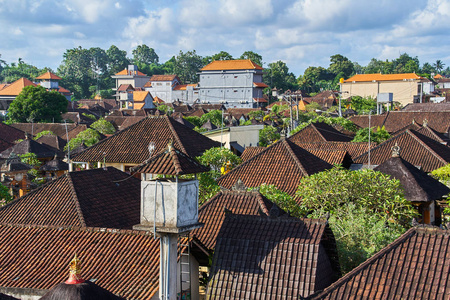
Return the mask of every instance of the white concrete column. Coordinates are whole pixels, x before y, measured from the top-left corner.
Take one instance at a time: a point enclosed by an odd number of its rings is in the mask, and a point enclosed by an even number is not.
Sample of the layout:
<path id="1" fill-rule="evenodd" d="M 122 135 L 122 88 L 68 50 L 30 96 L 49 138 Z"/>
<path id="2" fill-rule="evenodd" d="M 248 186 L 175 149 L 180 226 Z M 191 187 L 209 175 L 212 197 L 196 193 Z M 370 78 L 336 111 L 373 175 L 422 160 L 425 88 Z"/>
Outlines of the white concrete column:
<path id="1" fill-rule="evenodd" d="M 177 296 L 177 246 L 178 234 L 163 234 L 160 239 L 160 279 L 159 294 L 161 300 L 176 300 Z"/>

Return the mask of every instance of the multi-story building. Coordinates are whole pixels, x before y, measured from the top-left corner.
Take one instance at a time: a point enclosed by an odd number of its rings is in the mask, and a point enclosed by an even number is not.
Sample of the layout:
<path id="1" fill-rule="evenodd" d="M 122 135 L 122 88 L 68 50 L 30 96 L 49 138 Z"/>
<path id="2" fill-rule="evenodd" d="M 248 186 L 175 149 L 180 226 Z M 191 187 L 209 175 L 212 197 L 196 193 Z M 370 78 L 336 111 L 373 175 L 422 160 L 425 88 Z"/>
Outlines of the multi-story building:
<path id="1" fill-rule="evenodd" d="M 180 101 L 187 104 L 191 104 L 195 102 L 198 98 L 198 93 L 197 84 L 182 84 L 181 81 L 177 75 L 153 75 L 149 80 L 144 86 L 145 90 L 150 92 L 153 98 L 157 98 L 169 103 L 176 101 Z"/>
<path id="2" fill-rule="evenodd" d="M 219 103 L 223 104 L 228 108 L 255 108 L 261 106 L 268 101 L 263 98 L 263 89 L 268 86 L 262 82 L 263 72 L 263 68 L 250 60 L 225 60 L 223 61 L 214 61 L 202 68 L 199 73 L 199 102 L 215 104 Z"/>
<path id="3" fill-rule="evenodd" d="M 354 96 L 368 97 L 377 98 L 378 94 L 389 93 L 393 93 L 393 101 L 399 103 L 404 106 L 410 103 L 422 103 L 430 93 L 434 91 L 434 83 L 428 79 L 420 76 L 414 73 L 406 73 L 402 74 L 358 74 L 353 76 L 341 83 L 342 91 L 342 98 L 348 98 Z"/>

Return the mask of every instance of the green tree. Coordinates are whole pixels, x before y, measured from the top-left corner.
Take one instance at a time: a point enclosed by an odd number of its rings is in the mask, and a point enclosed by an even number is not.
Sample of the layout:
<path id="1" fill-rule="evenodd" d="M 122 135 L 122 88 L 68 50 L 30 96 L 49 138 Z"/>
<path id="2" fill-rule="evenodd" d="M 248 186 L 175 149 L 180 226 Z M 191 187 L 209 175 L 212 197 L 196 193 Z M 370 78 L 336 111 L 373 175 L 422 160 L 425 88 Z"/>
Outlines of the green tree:
<path id="1" fill-rule="evenodd" d="M 346 105 L 350 105 L 352 109 L 353 109 L 359 113 L 369 113 L 367 112 L 372 111 L 376 110 L 377 104 L 376 99 L 372 99 L 371 97 L 364 98 L 359 96 L 354 96 L 346 100 Z"/>
<path id="2" fill-rule="evenodd" d="M 389 133 L 385 130 L 384 125 L 381 129 L 379 126 L 375 132 L 374 127 L 370 130 L 370 138 L 371 142 L 377 143 L 381 143 L 385 141 L 391 137 Z M 355 136 L 352 142 L 368 142 L 369 140 L 369 129 L 368 127 L 366 128 L 362 128 L 357 131 Z"/>
<path id="3" fill-rule="evenodd" d="M 336 76 L 341 73 L 343 73 L 343 78 L 347 78 L 352 74 L 354 70 L 353 67 L 354 67 L 352 62 L 346 57 L 339 54 L 337 54 L 330 57 L 330 65 L 327 71 L 335 76 Z"/>
<path id="4" fill-rule="evenodd" d="M 262 60 L 263 60 L 262 56 L 252 51 L 246 51 L 238 58 L 241 59 L 248 59 L 252 61 L 260 66 L 264 65 Z"/>
<path id="5" fill-rule="evenodd" d="M 330 214 L 329 223 L 336 237 L 340 262 L 344 273 L 352 269 L 391 242 L 408 228 L 411 221 L 417 214 L 414 208 L 404 197 L 403 188 L 398 180 L 391 179 L 389 175 L 371 170 L 355 171 L 349 171 L 339 166 L 301 179 L 296 195 L 301 201 L 301 209 L 309 212 L 308 217 L 316 218 Z"/>
<path id="6" fill-rule="evenodd" d="M 280 135 L 275 127 L 271 126 L 264 126 L 264 127 L 259 133 L 259 146 L 267 147 L 275 142 L 280 139 Z"/>
<path id="7" fill-rule="evenodd" d="M 431 173 L 432 176 L 440 181 L 450 187 L 450 164 L 448 164 L 440 168 L 433 170 Z"/>
<path id="8" fill-rule="evenodd" d="M 197 127 L 201 127 L 203 124 L 200 117 L 194 116 L 183 116 L 184 120 L 185 119 L 192 124 Z"/>
<path id="9" fill-rule="evenodd" d="M 425 63 L 424 63 L 421 69 L 421 73 L 429 74 L 434 73 L 436 73 L 436 69 L 429 63 L 427 62 Z"/>
<path id="10" fill-rule="evenodd" d="M 327 81 L 331 79 L 331 78 L 328 72 L 325 68 L 321 67 L 316 67 L 310 66 L 305 70 L 304 74 L 299 76 L 298 81 L 299 88 L 306 91 L 311 92 L 316 92 L 320 91 L 320 88 L 318 83 L 321 81 Z"/>
<path id="11" fill-rule="evenodd" d="M 104 135 L 108 134 L 112 134 L 116 132 L 116 130 L 114 126 L 109 122 L 103 118 L 100 118 L 100 119 L 91 124 L 90 127 L 95 130 Z"/>
<path id="12" fill-rule="evenodd" d="M 9 191 L 8 187 L 7 187 L 0 183 L 0 207 L 1 207 L 7 204 L 13 200 L 13 199 Z"/>
<path id="13" fill-rule="evenodd" d="M 89 147 L 97 143 L 100 139 L 100 135 L 98 131 L 97 131 L 93 129 L 89 128 L 77 134 L 77 136 L 69 141 L 64 148 L 64 151 L 68 151 L 69 146 L 72 150 L 77 148 L 82 145 Z"/>
<path id="14" fill-rule="evenodd" d="M 149 48 L 147 45 L 143 44 L 144 45 L 138 45 L 137 48 L 132 51 L 133 58 L 133 62 L 136 64 L 148 64 L 146 65 L 154 64 L 158 64 L 159 62 L 159 58 L 154 49 L 153 48 Z"/>
<path id="15" fill-rule="evenodd" d="M 48 91 L 41 86 L 26 86 L 11 104 L 9 108 L 8 115 L 13 122 L 60 122 L 62 118 L 60 114 L 67 112 L 67 99 L 56 91 Z"/>
<path id="16" fill-rule="evenodd" d="M 408 53 L 404 53 L 400 55 L 400 57 L 392 61 L 393 65 L 394 73 L 407 73 L 410 71 L 415 70 L 416 67 L 418 71 L 419 64 L 419 60 L 417 56 L 416 57 L 412 57 L 407 54 Z"/>
<path id="17" fill-rule="evenodd" d="M 287 212 L 291 215 L 297 217 L 303 217 L 305 213 L 300 207 L 293 197 L 286 193 L 278 189 L 275 185 L 269 184 L 264 184 L 257 188 L 257 189 L 261 194 L 271 201 L 276 204 L 282 209 Z"/>
<path id="18" fill-rule="evenodd" d="M 433 66 L 436 70 L 438 73 L 442 71 L 444 69 L 445 65 L 442 61 L 438 59 L 433 65 Z"/>
<path id="19" fill-rule="evenodd" d="M 106 54 L 108 57 L 108 70 L 110 75 L 113 75 L 121 71 L 127 67 L 130 63 L 129 59 L 125 56 L 127 55 L 126 51 L 122 50 L 120 50 L 117 46 L 113 45 L 112 44 L 108 50 L 106 50 Z"/>
<path id="20" fill-rule="evenodd" d="M 198 77 L 197 73 L 203 66 L 202 57 L 198 55 L 195 50 L 191 50 L 193 51 L 188 51 L 184 54 L 181 50 L 179 54 L 175 59 L 173 67 L 173 72 L 178 75 L 181 81 L 185 83 L 192 82 L 190 83 L 198 82 Z"/>
<path id="21" fill-rule="evenodd" d="M 260 110 L 253 110 L 255 111 L 251 111 L 248 113 L 248 117 L 251 119 L 254 119 L 258 121 L 262 121 L 264 117 L 267 114 L 264 111 Z"/>
<path id="22" fill-rule="evenodd" d="M 222 111 L 220 110 L 212 110 L 207 113 L 201 116 L 200 118 L 200 122 L 203 124 L 210 120 L 212 124 L 216 125 L 217 127 L 221 127 L 222 125 Z"/>
<path id="23" fill-rule="evenodd" d="M 29 165 L 34 167 L 27 172 L 29 179 L 38 184 L 41 182 L 36 181 L 36 179 L 39 174 L 39 168 L 42 164 L 38 159 L 36 154 L 34 153 L 24 153 L 26 154 L 19 155 L 21 162 Z"/>
<path id="24" fill-rule="evenodd" d="M 272 88 L 276 87 L 276 88 L 280 90 L 285 91 L 289 89 L 292 90 L 296 90 L 298 87 L 297 81 L 293 73 L 288 71 L 289 69 L 285 62 L 279 61 L 275 61 L 277 62 L 269 63 L 263 76 L 264 82 Z"/>
<path id="25" fill-rule="evenodd" d="M 219 60 L 233 60 L 233 59 L 232 55 L 225 51 L 220 51 L 220 52 L 216 54 L 211 57 L 212 61 Z"/>
<path id="26" fill-rule="evenodd" d="M 365 70 L 365 74 L 372 74 L 376 73 L 389 74 L 393 73 L 393 63 L 388 61 L 389 60 L 384 61 L 375 59 L 376 58 L 372 58 L 368 65 L 366 66 Z"/>
<path id="27" fill-rule="evenodd" d="M 217 179 L 221 174 L 221 168 L 225 166 L 227 163 L 231 163 L 231 168 L 235 167 L 241 163 L 241 159 L 230 150 L 226 148 L 215 147 L 207 150 L 203 153 L 203 155 L 197 158 L 201 164 L 209 166 L 213 175 L 214 179 Z"/>
<path id="28" fill-rule="evenodd" d="M 5 82 L 12 82 L 17 80 L 23 77 L 33 81 L 40 75 L 50 69 L 46 68 L 41 70 L 34 66 L 26 63 L 19 57 L 17 64 L 13 63 L 11 65 L 7 65 L 3 60 L 0 60 L 0 64 L 1 76 Z"/>

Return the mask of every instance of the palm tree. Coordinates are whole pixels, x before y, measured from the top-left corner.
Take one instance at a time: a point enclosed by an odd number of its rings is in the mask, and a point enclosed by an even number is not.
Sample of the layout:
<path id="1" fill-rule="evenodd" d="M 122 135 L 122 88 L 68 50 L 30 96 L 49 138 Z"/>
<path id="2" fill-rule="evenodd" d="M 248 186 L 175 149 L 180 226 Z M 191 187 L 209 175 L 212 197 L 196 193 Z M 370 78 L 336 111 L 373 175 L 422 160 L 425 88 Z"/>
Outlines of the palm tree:
<path id="1" fill-rule="evenodd" d="M 436 60 L 436 61 L 433 65 L 438 73 L 440 73 L 443 69 L 445 65 L 441 60 Z"/>

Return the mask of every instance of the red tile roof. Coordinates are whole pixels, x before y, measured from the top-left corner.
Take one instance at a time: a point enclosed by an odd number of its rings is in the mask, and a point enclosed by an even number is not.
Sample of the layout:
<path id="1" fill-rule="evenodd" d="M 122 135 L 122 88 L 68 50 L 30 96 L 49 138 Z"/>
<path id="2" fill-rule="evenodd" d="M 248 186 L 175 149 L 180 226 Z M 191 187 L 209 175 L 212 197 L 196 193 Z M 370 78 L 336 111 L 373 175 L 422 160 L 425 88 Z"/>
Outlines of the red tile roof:
<path id="1" fill-rule="evenodd" d="M 450 299 L 450 271 L 450 259 L 448 246 L 450 242 L 450 231 L 436 228 L 423 228 L 417 227 L 409 230 L 399 238 L 327 288 L 308 299 L 333 299 L 337 300 L 358 299 Z"/>
<path id="2" fill-rule="evenodd" d="M 235 214 L 258 215 L 263 214 L 268 215 L 273 206 L 278 207 L 258 192 L 234 191 L 223 190 L 205 203 L 199 208 L 199 222 L 204 224 L 204 226 L 198 229 L 193 230 L 191 236 L 198 240 L 210 251 L 214 250 L 217 236 L 224 220 L 226 214 L 225 209 Z"/>
<path id="3" fill-rule="evenodd" d="M 214 141 L 192 130 L 172 119 L 166 116 L 155 117 L 148 117 L 129 127 L 121 131 L 117 132 L 112 136 L 105 139 L 73 157 L 74 161 L 86 162 L 105 161 L 109 163 L 126 163 L 139 164 L 149 158 L 148 146 L 150 142 L 155 142 L 155 147 L 154 153 L 158 153 L 167 146 L 169 139 L 173 141 L 175 147 L 190 156 L 195 157 L 200 155 L 206 150 L 211 148 L 220 146 L 220 143 Z M 105 157 L 102 153 L 106 153 Z"/>
<path id="4" fill-rule="evenodd" d="M 351 142 L 352 138 L 340 132 L 331 126 L 325 123 L 319 122 L 317 123 L 312 123 L 307 126 L 296 133 L 289 138 L 292 142 L 297 143 L 304 143 L 327 142 L 332 141 Z"/>
<path id="5" fill-rule="evenodd" d="M 201 71 L 222 70 L 249 70 L 247 69 L 263 70 L 263 68 L 250 60 L 246 59 L 248 60 L 217 60 L 210 63 L 201 69 Z"/>
<path id="6" fill-rule="evenodd" d="M 0 223 L 4 223 L 65 226 L 81 226 L 131 229 L 133 225 L 140 223 L 140 180 L 109 166 L 107 170 L 97 169 L 68 173 L 34 190 L 22 197 L 0 208 Z"/>
<path id="7" fill-rule="evenodd" d="M 37 86 L 36 84 L 29 80 L 25 78 L 21 78 L 0 90 L 0 96 L 18 96 L 24 87 L 32 85 L 33 86 Z"/>
<path id="8" fill-rule="evenodd" d="M 38 80 L 44 80 L 48 79 L 55 80 L 61 80 L 62 78 L 48 71 L 47 72 L 35 78 Z"/>
<path id="9" fill-rule="evenodd" d="M 159 282 L 159 241 L 154 239 L 151 233 L 142 231 L 94 228 L 37 226 L 31 225 L 0 225 L 0 247 L 4 255 L 0 255 L 0 268 L 2 272 L 0 279 L 0 286 L 4 289 L 34 289 L 42 292 L 67 279 L 67 267 L 75 252 L 83 261 L 83 277 L 87 280 L 93 280 L 98 285 L 119 296 L 129 299 L 150 299 L 157 293 Z"/>
<path id="10" fill-rule="evenodd" d="M 50 131 L 64 139 L 66 138 L 66 125 L 67 127 L 68 132 L 69 131 L 77 127 L 79 125 L 72 123 L 66 123 L 68 124 L 60 123 L 15 123 L 10 125 L 15 128 L 34 135 L 42 131 L 46 131 L 46 130 Z"/>
<path id="11" fill-rule="evenodd" d="M 378 73 L 374 74 L 357 74 L 343 81 L 346 83 L 355 81 L 356 82 L 371 82 L 375 80 L 376 81 L 395 81 L 412 80 L 416 80 L 423 79 L 423 77 L 416 75 L 418 74 L 413 73 L 391 74 L 381 74 Z"/>
<path id="12" fill-rule="evenodd" d="M 267 101 L 265 98 L 253 98 L 254 101 L 258 103 L 268 103 L 268 99 Z"/>
<path id="13" fill-rule="evenodd" d="M 264 88 L 268 87 L 268 85 L 264 83 L 260 82 L 253 82 L 253 85 L 256 87 L 260 88 Z"/>
<path id="14" fill-rule="evenodd" d="M 336 248 L 333 235 L 325 220 L 286 218 L 274 218 L 255 216 L 227 214 L 217 239 L 211 271 L 211 279 L 208 284 L 207 291 L 207 299 L 297 299 L 308 296 L 328 286 L 336 280 L 340 274 Z"/>
<path id="15" fill-rule="evenodd" d="M 132 169 L 136 172 L 152 174 L 167 175 L 181 175 L 201 173 L 209 171 L 208 167 L 202 165 L 193 159 L 174 147 L 173 145 L 169 144 L 167 148 L 156 154 L 152 156 L 152 158 L 137 166 Z"/>
<path id="16" fill-rule="evenodd" d="M 67 143 L 66 140 L 63 139 L 55 135 L 44 135 L 42 136 L 36 140 L 38 143 L 46 145 L 59 150 L 62 151 L 64 151 L 64 147 L 65 147 Z"/>
<path id="17" fill-rule="evenodd" d="M 131 84 L 122 84 L 118 87 L 117 91 L 120 92 L 133 91 L 135 90 Z"/>
<path id="18" fill-rule="evenodd" d="M 300 178 L 331 168 L 331 165 L 308 152 L 288 140 L 281 140 L 266 149 L 250 159 L 244 162 L 228 173 L 217 180 L 218 184 L 226 188 L 231 188 L 240 178 L 247 187 L 258 187 L 264 183 L 269 184 L 274 184 L 277 188 L 290 194 L 294 195 L 299 184 Z"/>
<path id="19" fill-rule="evenodd" d="M 53 158 L 56 154 L 58 157 L 62 157 L 63 153 L 57 149 L 37 142 L 31 139 L 27 138 L 20 142 L 5 150 L 0 153 L 0 158 L 8 158 L 13 151 L 16 155 L 20 155 L 28 153 L 35 153 L 38 159 Z"/>
<path id="20" fill-rule="evenodd" d="M 254 147 L 246 147 L 240 157 L 242 161 L 243 162 L 244 162 L 266 149 L 266 147 L 262 147 L 256 146 Z"/>
<path id="21" fill-rule="evenodd" d="M 1 152 L 13 146 L 14 146 L 14 144 L 10 142 L 6 141 L 1 138 L 0 139 L 0 152 Z"/>
<path id="22" fill-rule="evenodd" d="M 401 134 L 397 135 L 373 148 L 370 152 L 371 165 L 380 165 L 392 156 L 392 147 L 397 144 L 401 148 L 402 158 L 415 166 L 419 166 L 426 172 L 430 172 L 436 169 L 444 166 L 450 162 L 450 148 L 413 130 L 408 129 Z M 354 162 L 358 164 L 368 164 L 368 154 L 367 152 L 354 159 Z"/>
<path id="23" fill-rule="evenodd" d="M 424 112 L 435 112 L 450 111 L 450 103 L 446 102 L 436 103 L 428 102 L 430 103 L 412 103 L 408 104 L 404 107 L 403 107 L 401 111 L 405 111 Z"/>

